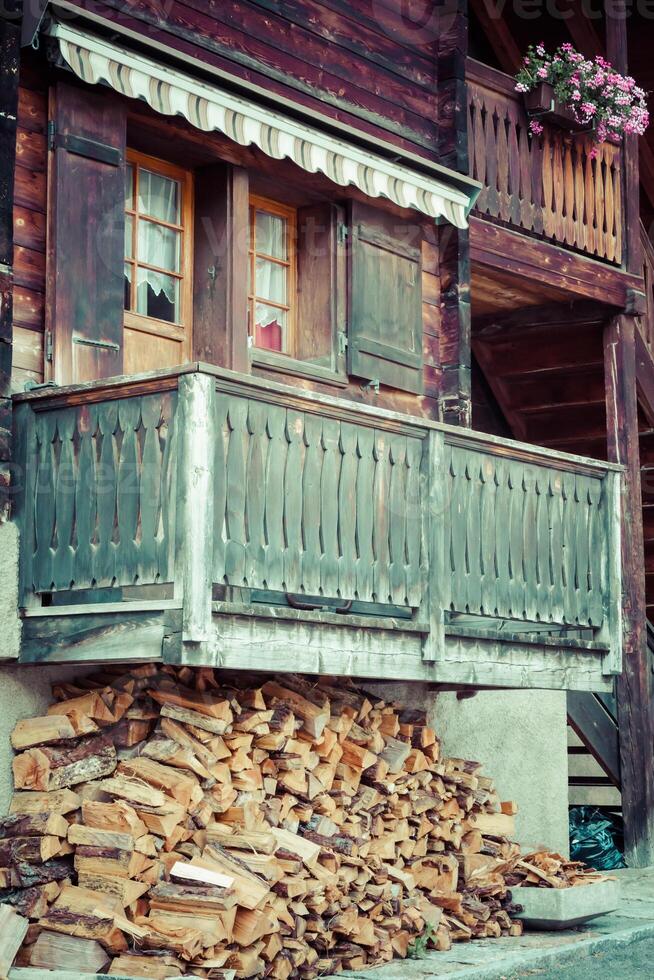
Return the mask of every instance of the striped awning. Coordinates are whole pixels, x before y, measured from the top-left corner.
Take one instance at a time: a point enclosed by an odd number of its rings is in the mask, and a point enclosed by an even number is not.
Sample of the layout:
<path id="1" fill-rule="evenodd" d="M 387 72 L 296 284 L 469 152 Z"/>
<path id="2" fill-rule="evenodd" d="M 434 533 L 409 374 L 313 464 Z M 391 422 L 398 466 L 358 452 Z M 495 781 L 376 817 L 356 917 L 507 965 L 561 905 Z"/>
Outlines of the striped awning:
<path id="1" fill-rule="evenodd" d="M 62 58 L 78 77 L 91 84 L 106 83 L 123 95 L 145 101 L 155 110 L 166 115 L 181 115 L 197 128 L 206 131 L 219 131 L 243 146 L 254 144 L 269 156 L 278 159 L 288 158 L 307 172 L 321 172 L 340 186 L 354 185 L 370 197 L 385 197 L 403 207 L 412 208 L 435 219 L 445 219 L 461 229 L 467 226 L 467 216 L 478 190 L 472 181 L 469 188 L 460 175 L 452 174 L 452 184 L 376 154 L 213 85 L 209 84 L 93 35 L 62 23 L 55 23 L 49 33 L 57 39 Z"/>

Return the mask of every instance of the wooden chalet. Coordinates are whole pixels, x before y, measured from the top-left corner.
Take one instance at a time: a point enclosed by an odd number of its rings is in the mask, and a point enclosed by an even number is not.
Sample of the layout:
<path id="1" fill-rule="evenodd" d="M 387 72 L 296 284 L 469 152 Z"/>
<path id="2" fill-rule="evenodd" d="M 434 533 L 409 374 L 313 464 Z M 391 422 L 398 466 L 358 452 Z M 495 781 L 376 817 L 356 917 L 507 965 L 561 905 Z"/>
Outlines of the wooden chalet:
<path id="1" fill-rule="evenodd" d="M 449 5 L 412 0 L 413 20 L 404 19 L 395 0 L 236 0 L 228 5 L 186 0 L 58 0 L 0 21 L 2 36 L 0 450 L 7 461 L 9 516 L 20 528 L 21 663 L 148 661 L 422 681 L 450 687 L 549 688 L 618 696 L 623 807 L 631 862 L 654 864 L 654 747 L 646 625 L 654 594 L 654 361 L 654 250 L 646 230 L 654 204 L 654 151 L 643 137 L 640 150 L 632 137 L 592 155 L 591 137 L 548 126 L 533 140 L 512 76 L 529 41 L 570 39 L 588 55 L 604 50 L 618 69 L 652 74 L 637 20 L 606 15 L 589 21 L 574 2 L 570 19 L 524 20 L 507 7 L 500 19 L 480 0 Z"/>

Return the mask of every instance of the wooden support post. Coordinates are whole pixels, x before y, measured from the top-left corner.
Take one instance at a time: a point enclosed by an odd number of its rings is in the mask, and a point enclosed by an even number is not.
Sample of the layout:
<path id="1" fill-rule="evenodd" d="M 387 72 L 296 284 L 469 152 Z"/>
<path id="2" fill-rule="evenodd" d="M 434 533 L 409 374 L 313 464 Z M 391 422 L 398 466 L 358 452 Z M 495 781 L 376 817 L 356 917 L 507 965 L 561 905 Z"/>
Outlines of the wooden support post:
<path id="1" fill-rule="evenodd" d="M 427 438 L 426 464 L 423 473 L 423 497 L 427 502 L 425 517 L 425 535 L 427 542 L 428 565 L 423 593 L 428 613 L 429 632 L 423 640 L 423 660 L 428 661 L 442 660 L 444 653 L 444 614 L 442 590 L 443 577 L 445 573 L 444 542 L 444 523 L 447 518 L 446 511 L 446 476 L 444 464 L 444 433 L 431 430 Z"/>
<path id="2" fill-rule="evenodd" d="M 640 234 L 640 219 L 639 138 L 634 134 L 626 134 L 622 142 L 623 218 L 624 266 L 628 272 L 642 276 L 643 262 L 643 252 Z M 605 12 L 606 24 L 606 42 L 607 58 L 619 73 L 628 74 L 627 18 L 630 14 L 626 7 L 619 4 L 607 4 Z"/>
<path id="3" fill-rule="evenodd" d="M 35 415 L 31 405 L 23 403 L 13 411 L 13 459 L 11 484 L 12 500 L 12 519 L 17 524 L 22 541 L 19 551 L 19 583 L 18 602 L 20 607 L 40 605 L 40 599 L 33 591 L 33 549 L 37 467 L 38 463 L 35 435 Z"/>
<path id="4" fill-rule="evenodd" d="M 199 642 L 209 639 L 211 622 L 212 578 L 213 567 L 214 519 L 215 381 L 210 375 L 197 372 L 179 377 L 179 427 L 181 435 L 178 478 L 175 588 L 180 588 L 183 601 L 182 641 Z"/>
<path id="5" fill-rule="evenodd" d="M 651 675 L 647 653 L 645 591 L 636 382 L 635 333 L 637 328 L 634 316 L 621 315 L 612 319 L 605 329 L 604 342 L 608 459 L 626 466 L 625 488 L 622 497 L 622 527 L 623 669 L 616 681 L 620 746 L 622 805 L 625 828 L 625 856 L 629 866 L 644 867 L 654 864 L 654 732 Z"/>
<path id="6" fill-rule="evenodd" d="M 443 374 L 440 413 L 445 422 L 467 427 L 471 426 L 471 358 L 470 254 L 469 233 L 448 224 L 440 226 L 438 240 L 441 283 L 441 350 L 445 348 L 451 353 L 442 359 Z M 439 90 L 439 162 L 468 174 L 467 93 L 465 72 L 468 47 L 468 20 L 465 0 L 457 0 L 443 7 L 438 38 Z"/>

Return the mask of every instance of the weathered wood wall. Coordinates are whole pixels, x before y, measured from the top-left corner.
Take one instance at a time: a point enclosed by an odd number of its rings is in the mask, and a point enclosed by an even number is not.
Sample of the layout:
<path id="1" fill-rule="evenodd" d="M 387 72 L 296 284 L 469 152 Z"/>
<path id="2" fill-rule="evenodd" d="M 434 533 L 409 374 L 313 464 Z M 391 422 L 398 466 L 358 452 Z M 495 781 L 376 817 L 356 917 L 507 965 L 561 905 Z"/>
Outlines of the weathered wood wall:
<path id="1" fill-rule="evenodd" d="M 28 54 L 22 75 L 19 105 L 18 152 L 14 208 L 14 234 L 17 243 L 14 324 L 13 391 L 21 391 L 28 379 L 39 382 L 44 379 L 46 271 L 47 170 L 48 89 L 53 77 Z M 349 382 L 345 393 L 352 399 L 433 418 L 439 418 L 444 360 L 459 357 L 458 316 L 456 301 L 459 292 L 456 277 L 460 272 L 457 259 L 450 271 L 448 293 L 441 289 L 441 250 L 451 237 L 451 229 L 438 229 L 430 219 L 413 214 L 422 229 L 422 270 L 424 393 L 421 397 L 384 388 L 380 393 L 362 389 L 359 380 Z M 129 109 L 134 111 L 128 132 L 147 131 L 153 154 L 165 156 L 165 145 L 174 145 L 175 161 L 182 157 L 188 147 L 188 165 L 206 165 L 208 160 L 220 160 L 225 153 L 225 139 L 218 134 L 190 132 L 188 125 L 177 119 L 163 119 L 148 108 L 125 101 Z M 277 180 L 281 188 L 298 183 L 298 170 L 287 162 L 275 162 L 266 178 L 273 189 Z M 284 375 L 256 367 L 256 373 L 303 387 L 334 392 L 333 388 L 289 373 Z M 231 151 L 233 159 L 256 170 L 267 163 L 250 151 L 233 145 Z M 325 196 L 325 180 L 302 175 L 315 184 L 318 199 Z M 451 320 L 448 338 L 444 337 L 441 327 L 443 314 Z M 328 185 L 328 190 L 338 195 L 351 193 Z M 216 324 L 216 330 L 224 329 L 223 325 Z"/>
<path id="2" fill-rule="evenodd" d="M 43 379 L 46 239 L 47 173 L 47 84 L 39 72 L 24 60 L 21 70 L 18 111 L 17 151 L 13 216 L 15 245 L 14 272 L 13 364 L 12 387 L 14 391 L 21 390 L 28 378 L 40 383 Z"/>
<path id="3" fill-rule="evenodd" d="M 7 505 L 6 489 L 9 481 L 8 464 L 11 458 L 11 417 L 10 380 L 12 357 L 12 312 L 13 292 L 12 269 L 14 258 L 12 211 L 16 141 L 17 90 L 19 59 L 19 27 L 8 19 L 13 14 L 11 3 L 0 16 L 0 519 L 4 518 Z"/>
<path id="4" fill-rule="evenodd" d="M 196 59 L 211 69 L 260 87 L 273 97 L 281 97 L 398 145 L 434 158 L 438 137 L 437 64 L 435 53 L 438 31 L 437 5 L 431 0 L 416 0 L 400 5 L 390 0 L 358 0 L 354 5 L 344 0 L 295 0 L 291 3 L 274 0 L 236 0 L 208 4 L 199 0 L 138 0 L 127 5 L 119 0 L 81 0 L 75 5 L 177 51 L 181 56 Z"/>

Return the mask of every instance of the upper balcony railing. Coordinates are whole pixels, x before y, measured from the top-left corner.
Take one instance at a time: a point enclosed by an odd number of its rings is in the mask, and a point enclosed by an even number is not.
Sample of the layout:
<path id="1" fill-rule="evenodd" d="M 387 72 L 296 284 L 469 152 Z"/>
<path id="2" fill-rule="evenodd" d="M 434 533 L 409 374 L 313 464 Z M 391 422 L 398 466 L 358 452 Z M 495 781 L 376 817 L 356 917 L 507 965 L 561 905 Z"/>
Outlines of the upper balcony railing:
<path id="1" fill-rule="evenodd" d="M 193 365 L 170 372 L 16 396 L 16 518 L 21 530 L 21 604 L 25 609 L 24 660 L 49 658 L 48 649 L 61 650 L 68 629 L 100 659 L 114 620 L 159 609 L 178 610 L 179 623 L 168 628 L 167 650 L 177 659 L 234 666 L 526 686 L 603 687 L 620 665 L 619 468 L 208 367 Z M 136 633 L 125 639 L 125 660 L 134 649 Z M 72 626 L 73 618 L 86 615 L 85 626 Z"/>
<path id="2" fill-rule="evenodd" d="M 530 136 L 525 108 L 512 78 L 469 58 L 467 64 L 469 174 L 484 185 L 475 206 L 476 213 L 593 257 L 621 265 L 623 256 L 621 147 L 608 143 L 595 146 L 589 134 L 569 134 L 544 122 L 542 136 Z"/>

